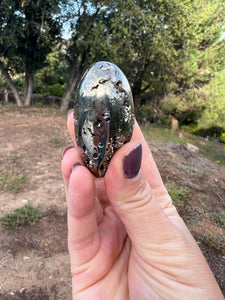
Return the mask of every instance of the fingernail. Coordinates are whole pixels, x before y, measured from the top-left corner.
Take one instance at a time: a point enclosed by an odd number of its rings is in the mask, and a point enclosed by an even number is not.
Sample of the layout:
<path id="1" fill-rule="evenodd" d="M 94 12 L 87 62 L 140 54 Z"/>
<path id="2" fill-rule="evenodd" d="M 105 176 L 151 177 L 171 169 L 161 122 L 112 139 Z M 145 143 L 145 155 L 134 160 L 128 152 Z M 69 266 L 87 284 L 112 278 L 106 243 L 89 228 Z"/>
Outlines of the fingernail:
<path id="1" fill-rule="evenodd" d="M 74 147 L 72 146 L 70 146 L 66 148 L 62 151 L 61 157 L 61 161 L 62 160 L 64 156 L 67 151 L 68 150 Z"/>
<path id="2" fill-rule="evenodd" d="M 72 112 L 73 114 L 73 109 L 70 109 L 67 114 L 67 119 Z"/>
<path id="3" fill-rule="evenodd" d="M 72 169 L 72 173 L 73 171 L 77 166 L 81 166 L 83 165 L 79 162 L 77 162 L 73 164 Z"/>
<path id="4" fill-rule="evenodd" d="M 140 171 L 142 158 L 142 145 L 140 142 L 134 149 L 129 152 L 129 154 L 124 157 L 123 162 L 123 167 L 124 173 L 126 178 L 130 179 L 136 177 Z"/>

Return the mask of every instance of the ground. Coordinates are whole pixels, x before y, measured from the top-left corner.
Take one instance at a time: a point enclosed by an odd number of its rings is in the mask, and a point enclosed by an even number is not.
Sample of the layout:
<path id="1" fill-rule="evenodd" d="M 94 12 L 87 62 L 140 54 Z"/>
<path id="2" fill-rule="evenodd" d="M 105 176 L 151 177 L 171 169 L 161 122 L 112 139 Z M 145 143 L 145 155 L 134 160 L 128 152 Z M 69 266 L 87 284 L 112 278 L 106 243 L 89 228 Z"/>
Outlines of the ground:
<path id="1" fill-rule="evenodd" d="M 0 217 L 13 212 L 15 208 L 21 207 L 28 203 L 34 206 L 40 205 L 40 210 L 48 214 L 32 226 L 27 225 L 17 230 L 6 230 L 0 224 L 0 270 L 0 300 L 21 299 L 58 299 L 62 300 L 71 299 L 71 281 L 69 257 L 67 247 L 67 214 L 65 192 L 60 170 L 61 151 L 72 144 L 66 129 L 66 116 L 60 114 L 56 109 L 44 108 L 35 108 L 19 109 L 12 104 L 0 107 L 0 168 L 11 171 L 27 179 L 17 193 L 12 191 L 0 190 Z M 224 294 L 225 294 L 225 221 L 224 217 L 225 203 L 225 166 L 201 157 L 190 151 L 187 147 L 176 142 L 157 143 L 150 140 L 149 143 L 163 179 L 172 192 L 181 191 L 182 198 L 176 198 L 175 203 L 202 250 Z M 216 143 L 214 147 L 222 147 Z"/>

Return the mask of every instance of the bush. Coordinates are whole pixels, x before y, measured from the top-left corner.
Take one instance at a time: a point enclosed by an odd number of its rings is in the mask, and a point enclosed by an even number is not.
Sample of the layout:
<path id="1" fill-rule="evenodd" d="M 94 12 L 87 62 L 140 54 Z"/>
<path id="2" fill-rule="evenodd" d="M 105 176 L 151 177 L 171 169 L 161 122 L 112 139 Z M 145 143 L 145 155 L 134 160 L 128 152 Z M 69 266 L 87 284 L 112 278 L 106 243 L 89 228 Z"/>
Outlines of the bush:
<path id="1" fill-rule="evenodd" d="M 20 192 L 23 187 L 23 186 L 27 179 L 27 176 L 19 174 L 12 168 L 8 168 L 5 166 L 1 166 L 0 169 L 0 190 L 2 190 L 8 192 L 12 192 L 16 193 Z"/>
<path id="2" fill-rule="evenodd" d="M 223 143 L 225 143 L 225 133 L 222 133 L 220 138 Z"/>
<path id="3" fill-rule="evenodd" d="M 224 144 L 225 142 L 225 133 L 222 133 L 220 137 L 220 139 Z M 225 150 L 225 145 L 224 147 L 224 152 Z"/>
<path id="4" fill-rule="evenodd" d="M 1 72 L 0 75 L 0 89 L 4 89 L 3 90 L 8 88 L 7 84 L 4 77 L 1 75 Z"/>
<path id="5" fill-rule="evenodd" d="M 24 90 L 25 82 L 24 76 L 19 76 L 14 79 L 13 80 L 14 83 L 19 91 L 23 91 Z"/>
<path id="6" fill-rule="evenodd" d="M 187 125 L 193 126 L 197 124 L 198 123 L 198 119 L 200 118 L 202 114 L 204 109 L 203 105 L 199 105 L 198 101 L 197 100 L 197 94 L 192 90 L 188 90 L 183 93 L 184 94 L 176 95 L 172 93 L 169 94 L 160 101 L 160 106 L 164 114 L 176 117 L 177 120 L 178 118 L 179 124 L 180 126 Z"/>
<path id="7" fill-rule="evenodd" d="M 222 71 L 213 78 L 210 83 L 205 86 L 203 90 L 203 93 L 199 101 L 201 101 L 205 108 L 203 113 L 200 119 L 198 120 L 199 130 L 205 130 L 209 128 L 215 128 L 214 136 L 215 135 L 219 137 L 221 133 L 225 131 L 225 88 L 224 84 L 225 80 L 225 71 Z"/>
<path id="8" fill-rule="evenodd" d="M 65 85 L 62 85 L 58 83 L 55 84 L 50 86 L 48 86 L 48 89 L 49 95 L 58 97 L 62 97 L 65 91 Z"/>
<path id="9" fill-rule="evenodd" d="M 154 115 L 153 106 L 147 105 L 141 105 L 143 106 L 139 106 L 141 107 L 139 108 L 137 117 L 138 119 L 141 123 L 144 123 L 149 122 L 147 123 L 153 122 Z"/>
<path id="10" fill-rule="evenodd" d="M 178 120 L 180 126 L 186 125 L 191 126 L 195 133 L 205 136 L 207 135 L 211 136 L 218 137 L 225 131 L 225 84 L 224 86 L 225 78 L 225 71 L 221 71 L 207 84 L 200 88 L 191 88 L 185 91 L 181 94 L 176 95 L 172 93 L 169 94 L 160 101 L 160 106 L 164 114 L 169 115 L 175 116 Z"/>
<path id="11" fill-rule="evenodd" d="M 29 204 L 26 204 L 24 207 L 15 209 L 14 213 L 9 214 L 5 214 L 1 219 L 0 217 L 0 221 L 2 225 L 5 229 L 11 229 L 15 230 L 22 226 L 27 225 L 31 225 L 35 224 L 38 220 L 47 215 L 44 213 L 39 212 L 39 206 L 37 207 L 33 207 Z"/>

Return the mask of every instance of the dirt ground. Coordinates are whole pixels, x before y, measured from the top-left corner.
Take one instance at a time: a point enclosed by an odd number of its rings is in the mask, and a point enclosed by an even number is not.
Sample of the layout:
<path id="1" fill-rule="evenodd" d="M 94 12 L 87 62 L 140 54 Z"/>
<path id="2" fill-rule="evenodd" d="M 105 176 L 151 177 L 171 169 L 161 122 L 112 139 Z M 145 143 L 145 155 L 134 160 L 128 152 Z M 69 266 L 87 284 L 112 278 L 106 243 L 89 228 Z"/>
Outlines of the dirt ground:
<path id="1" fill-rule="evenodd" d="M 25 175 L 27 179 L 21 191 L 17 193 L 9 192 L 0 190 L 0 217 L 7 213 L 13 212 L 15 208 L 21 207 L 30 202 L 32 206 L 40 205 L 40 210 L 48 214 L 32 226 L 26 226 L 16 230 L 6 230 L 0 224 L 0 300 L 23 299 L 42 300 L 55 299 L 66 300 L 71 299 L 71 282 L 69 258 L 67 247 L 67 225 L 65 193 L 60 171 L 61 153 L 63 149 L 72 144 L 66 129 L 66 117 L 59 114 L 56 110 L 48 108 L 39 108 L 19 109 L 13 105 L 0 107 L 0 166 L 6 166 L 21 175 Z M 176 182 L 178 186 L 185 186 L 187 190 L 183 205 L 178 208 L 201 248 L 224 294 L 225 294 L 225 225 L 220 213 L 225 211 L 225 166 L 214 163 L 191 152 L 184 146 L 174 142 L 155 144 L 157 143 L 149 142 L 152 151 L 163 178 L 164 182 Z"/>

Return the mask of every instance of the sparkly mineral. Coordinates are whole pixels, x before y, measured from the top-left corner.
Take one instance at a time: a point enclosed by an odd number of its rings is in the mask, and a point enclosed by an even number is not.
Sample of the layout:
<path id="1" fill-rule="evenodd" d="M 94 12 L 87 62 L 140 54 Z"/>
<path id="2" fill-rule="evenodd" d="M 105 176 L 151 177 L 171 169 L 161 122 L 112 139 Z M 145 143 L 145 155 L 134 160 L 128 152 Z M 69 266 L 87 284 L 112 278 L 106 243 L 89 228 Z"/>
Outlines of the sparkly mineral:
<path id="1" fill-rule="evenodd" d="M 102 61 L 94 64 L 84 74 L 78 87 L 74 107 L 74 122 L 77 145 L 83 149 L 83 157 L 87 167 L 97 177 L 103 177 L 105 174 L 110 161 L 114 153 L 121 147 L 131 139 L 134 126 L 134 113 L 132 93 L 128 81 L 122 71 L 115 65 L 109 62 Z"/>

